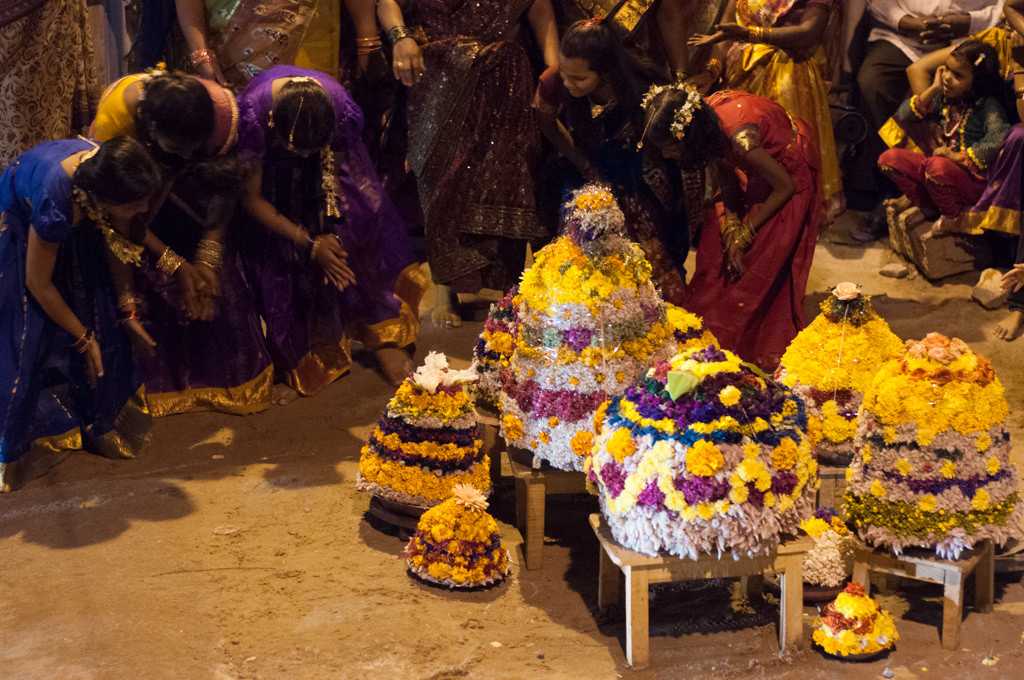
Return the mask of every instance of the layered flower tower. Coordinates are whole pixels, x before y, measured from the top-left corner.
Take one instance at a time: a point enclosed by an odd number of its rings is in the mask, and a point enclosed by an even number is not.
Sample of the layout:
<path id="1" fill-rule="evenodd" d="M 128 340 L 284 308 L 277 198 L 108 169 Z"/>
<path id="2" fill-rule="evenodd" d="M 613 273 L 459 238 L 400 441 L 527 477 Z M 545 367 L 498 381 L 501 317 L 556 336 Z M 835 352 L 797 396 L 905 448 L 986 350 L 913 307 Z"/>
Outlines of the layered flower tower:
<path id="1" fill-rule="evenodd" d="M 361 452 L 357 488 L 389 500 L 419 507 L 431 507 L 450 497 L 456 484 L 468 484 L 486 495 L 490 493 L 489 458 L 483 451 L 473 402 L 465 386 L 476 378 L 475 368 L 459 371 L 449 368 L 447 358 L 442 354 L 431 352 L 422 366 L 400 386 Z"/>
<path id="2" fill-rule="evenodd" d="M 670 357 L 679 343 L 696 343 L 710 338 L 698 317 L 664 304 L 651 280 L 651 268 L 639 247 L 622 237 L 624 217 L 609 189 L 590 184 L 572 195 L 564 210 L 564 235 L 538 252 L 533 265 L 524 274 L 513 303 L 518 309 L 515 349 L 503 385 L 501 397 L 501 430 L 507 444 L 531 451 L 539 458 L 562 470 L 580 470 L 593 441 L 590 417 L 609 396 L 620 394 L 641 376 L 652 360 Z"/>
<path id="3" fill-rule="evenodd" d="M 821 508 L 816 511 L 814 516 L 801 523 L 800 527 L 814 542 L 814 546 L 807 552 L 803 562 L 803 579 L 805 583 L 817 588 L 832 589 L 841 587 L 849 577 L 853 557 L 854 541 L 852 535 L 840 516 L 832 508 Z"/>
<path id="4" fill-rule="evenodd" d="M 474 357 L 479 375 L 479 379 L 474 388 L 478 403 L 482 406 L 497 407 L 500 401 L 501 381 L 501 372 L 508 369 L 515 346 L 517 309 L 514 301 L 519 287 L 514 287 L 497 303 L 492 305 L 482 331 L 474 350 Z"/>
<path id="5" fill-rule="evenodd" d="M 781 533 L 796 533 L 801 521 L 813 515 L 818 466 L 805 437 L 806 419 L 801 401 L 790 390 L 763 375 L 732 353 L 712 346 L 689 350 L 654 365 L 643 380 L 606 404 L 594 418 L 600 425 L 592 456 L 587 461 L 588 480 L 597 487 L 602 510 L 617 543 L 650 556 L 665 551 L 677 556 L 697 559 L 703 555 L 751 556 L 768 553 L 778 544 Z"/>
<path id="6" fill-rule="evenodd" d="M 816 623 L 812 636 L 814 643 L 828 655 L 839 657 L 865 657 L 879 654 L 893 648 L 899 637 L 893 618 L 887 611 L 881 610 L 873 599 L 867 596 L 860 584 L 851 583 L 836 597 L 835 601 L 826 605 Z"/>
<path id="7" fill-rule="evenodd" d="M 497 584 L 511 573 L 509 553 L 502 544 L 498 524 L 486 510 L 488 502 L 478 488 L 466 485 L 458 485 L 453 488 L 452 497 L 424 513 L 405 550 L 409 570 L 421 579 L 453 588 L 473 588 Z"/>
<path id="8" fill-rule="evenodd" d="M 808 418 L 808 436 L 812 447 L 820 462 L 847 466 L 853 457 L 857 415 L 865 391 L 874 375 L 884 363 L 899 356 L 903 350 L 903 343 L 875 311 L 868 296 L 864 295 L 855 283 L 841 283 L 834 288 L 821 304 L 821 312 L 813 322 L 797 335 L 783 356 L 777 374 L 777 379 L 794 390 L 806 402 Z"/>
<path id="9" fill-rule="evenodd" d="M 847 474 L 846 515 L 861 538 L 871 545 L 888 547 L 899 553 L 910 546 L 933 548 L 940 558 L 955 559 L 981 539 L 992 539 L 997 545 L 1022 534 L 1024 515 L 1018 496 L 1018 478 L 1010 462 L 1010 437 L 1006 427 L 1008 408 L 1003 388 L 988 360 L 975 354 L 963 341 L 932 333 L 920 341 L 908 341 L 903 356 L 883 366 L 866 392 L 859 423 L 856 456 Z"/>

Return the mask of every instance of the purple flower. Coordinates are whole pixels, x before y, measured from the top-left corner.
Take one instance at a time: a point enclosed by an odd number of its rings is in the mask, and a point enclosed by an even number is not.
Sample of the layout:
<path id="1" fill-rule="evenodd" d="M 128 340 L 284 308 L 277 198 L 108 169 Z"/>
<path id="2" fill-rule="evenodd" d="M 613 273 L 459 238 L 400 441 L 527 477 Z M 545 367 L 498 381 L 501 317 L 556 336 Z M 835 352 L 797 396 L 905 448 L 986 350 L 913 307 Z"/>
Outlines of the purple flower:
<path id="1" fill-rule="evenodd" d="M 778 495 L 790 495 L 796 487 L 798 482 L 797 476 L 791 472 L 782 472 L 772 477 L 771 488 L 772 492 Z"/>
<path id="2" fill-rule="evenodd" d="M 832 518 L 838 516 L 838 512 L 834 508 L 830 507 L 823 507 L 818 509 L 815 513 L 815 517 L 822 520 L 827 522 L 831 522 Z"/>
<path id="3" fill-rule="evenodd" d="M 662 506 L 665 496 L 658 486 L 657 480 L 650 482 L 646 488 L 639 494 L 637 499 L 639 504 L 643 506 Z"/>
<path id="4" fill-rule="evenodd" d="M 674 479 L 673 484 L 677 490 L 682 492 L 687 503 L 691 505 L 695 503 L 716 501 L 726 497 L 729 491 L 729 484 L 724 480 L 694 476 L 681 476 Z"/>
<path id="5" fill-rule="evenodd" d="M 621 493 L 627 476 L 623 467 L 610 461 L 603 466 L 600 471 L 601 478 L 604 484 L 609 491 L 612 498 L 618 497 Z"/>
<path id="6" fill-rule="evenodd" d="M 593 331 L 586 329 L 571 329 L 563 332 L 563 341 L 576 352 L 579 352 L 590 345 L 593 337 Z"/>

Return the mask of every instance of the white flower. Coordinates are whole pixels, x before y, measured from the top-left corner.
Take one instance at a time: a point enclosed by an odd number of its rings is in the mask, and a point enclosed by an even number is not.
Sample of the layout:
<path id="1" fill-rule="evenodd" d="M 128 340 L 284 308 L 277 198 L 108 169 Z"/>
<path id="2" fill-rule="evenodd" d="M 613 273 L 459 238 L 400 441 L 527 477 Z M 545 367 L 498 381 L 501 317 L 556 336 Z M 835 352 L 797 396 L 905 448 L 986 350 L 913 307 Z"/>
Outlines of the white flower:
<path id="1" fill-rule="evenodd" d="M 849 301 L 855 299 L 861 295 L 861 288 L 858 284 L 850 282 L 842 282 L 835 286 L 833 290 L 833 294 L 839 301 Z"/>
<path id="2" fill-rule="evenodd" d="M 432 394 L 436 393 L 437 388 L 442 384 L 445 379 L 448 368 L 448 364 L 447 357 L 443 354 L 435 352 L 430 352 L 425 359 L 424 365 L 417 369 L 413 377 L 413 381 L 428 392 Z"/>

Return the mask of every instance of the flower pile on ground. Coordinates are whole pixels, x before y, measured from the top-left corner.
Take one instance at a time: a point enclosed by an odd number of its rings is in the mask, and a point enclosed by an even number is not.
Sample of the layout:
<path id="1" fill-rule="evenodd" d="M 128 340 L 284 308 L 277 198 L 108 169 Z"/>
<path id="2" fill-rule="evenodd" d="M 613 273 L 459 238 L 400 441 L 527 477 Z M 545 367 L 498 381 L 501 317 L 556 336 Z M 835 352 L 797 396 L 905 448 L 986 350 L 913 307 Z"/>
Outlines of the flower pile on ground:
<path id="1" fill-rule="evenodd" d="M 869 655 L 891 649 L 899 638 L 892 616 L 886 611 L 879 608 L 874 600 L 867 596 L 860 584 L 852 583 L 823 609 L 815 625 L 813 640 L 827 655 L 842 657 Z"/>
<path id="2" fill-rule="evenodd" d="M 481 587 L 496 584 L 509 575 L 511 570 L 508 551 L 503 547 L 497 521 L 486 511 L 487 501 L 477 488 L 466 485 L 454 486 L 452 497 L 423 514 L 405 550 L 408 568 L 415 575 L 425 580 L 453 588 Z"/>
<path id="3" fill-rule="evenodd" d="M 602 509 L 616 540 L 625 547 L 650 555 L 663 551 L 696 559 L 706 554 L 744 556 L 767 554 L 778 544 L 781 533 L 795 534 L 802 520 L 813 516 L 818 467 L 805 437 L 806 420 L 802 402 L 789 390 L 732 354 L 713 345 L 689 350 L 654 365 L 640 382 L 606 404 L 595 417 L 600 429 L 591 456 L 585 460 L 588 479 L 597 489 Z"/>
<path id="4" fill-rule="evenodd" d="M 854 543 L 852 535 L 840 516 L 833 508 L 821 508 L 816 511 L 814 516 L 801 523 L 800 529 L 814 540 L 814 545 L 805 556 L 803 563 L 803 579 L 805 583 L 821 588 L 838 588 L 848 579 L 852 564 Z"/>
<path id="5" fill-rule="evenodd" d="M 591 417 L 600 405 L 635 382 L 652 360 L 668 358 L 679 346 L 710 339 L 699 318 L 664 303 L 651 281 L 651 268 L 639 247 L 622 237 L 624 217 L 609 189 L 591 184 L 575 193 L 565 207 L 565 234 L 538 252 L 533 265 L 524 273 L 513 303 L 518 309 L 514 352 L 504 378 L 501 397 L 501 432 L 509 445 L 529 450 L 559 469 L 580 470 L 593 442 Z"/>
<path id="6" fill-rule="evenodd" d="M 884 365 L 867 389 L 859 421 L 856 456 L 847 472 L 848 484 L 845 507 L 848 520 L 865 542 L 899 551 L 911 546 L 934 548 L 938 556 L 954 560 L 978 541 L 989 538 L 1000 544 L 1023 533 L 1024 513 L 1019 502 L 1017 474 L 1010 462 L 1010 437 L 1006 427 L 1008 408 L 1003 388 L 988 360 L 975 354 L 963 341 L 932 333 L 920 341 L 908 341 L 903 356 Z"/>
<path id="7" fill-rule="evenodd" d="M 492 305 L 480 336 L 474 349 L 474 358 L 478 367 L 479 379 L 473 388 L 478 404 L 483 407 L 496 408 L 499 402 L 501 387 L 501 373 L 508 369 L 515 346 L 515 331 L 517 313 L 514 299 L 518 292 L 518 287 L 514 287 L 497 303 Z"/>
<path id="8" fill-rule="evenodd" d="M 820 461 L 833 464 L 848 465 L 853 456 L 857 414 L 865 391 L 874 375 L 884 363 L 902 354 L 903 344 L 873 308 L 869 296 L 863 295 L 855 283 L 840 283 L 821 304 L 821 314 L 794 339 L 782 358 L 776 378 L 793 389 L 806 402 L 808 417 L 808 435 L 812 448 Z"/>
<path id="9" fill-rule="evenodd" d="M 357 488 L 394 501 L 422 507 L 435 505 L 450 497 L 456 484 L 468 484 L 487 494 L 490 490 L 490 460 L 483 450 L 473 403 L 465 385 L 475 380 L 475 368 L 459 371 L 450 369 L 445 355 L 431 352 L 422 366 L 400 386 L 361 452 Z"/>

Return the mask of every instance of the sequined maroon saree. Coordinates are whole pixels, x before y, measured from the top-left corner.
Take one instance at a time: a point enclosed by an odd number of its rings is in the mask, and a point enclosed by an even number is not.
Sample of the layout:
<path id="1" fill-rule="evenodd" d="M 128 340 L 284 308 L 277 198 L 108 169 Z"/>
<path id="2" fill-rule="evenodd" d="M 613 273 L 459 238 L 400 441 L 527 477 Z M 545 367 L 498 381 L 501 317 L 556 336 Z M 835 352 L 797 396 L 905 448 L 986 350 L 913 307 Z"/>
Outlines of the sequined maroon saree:
<path id="1" fill-rule="evenodd" d="M 517 34 L 521 20 L 532 0 L 418 0 L 407 14 L 408 24 L 422 29 L 427 38 L 421 45 L 427 69 L 425 77 L 408 92 L 409 164 L 416 177 L 425 220 L 428 257 L 434 281 L 462 291 L 474 291 L 482 287 L 504 289 L 513 284 L 522 268 L 526 242 L 546 235 L 538 220 L 534 192 L 534 173 L 539 156 L 540 138 L 531 107 L 534 82 L 529 57 Z"/>

